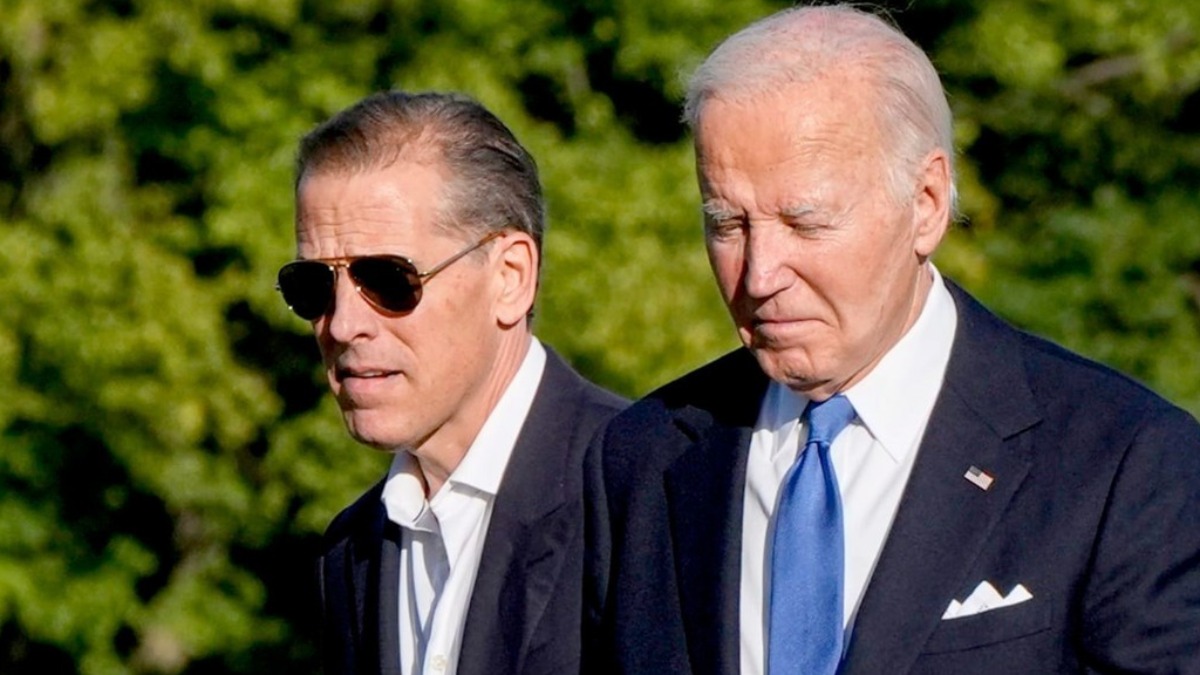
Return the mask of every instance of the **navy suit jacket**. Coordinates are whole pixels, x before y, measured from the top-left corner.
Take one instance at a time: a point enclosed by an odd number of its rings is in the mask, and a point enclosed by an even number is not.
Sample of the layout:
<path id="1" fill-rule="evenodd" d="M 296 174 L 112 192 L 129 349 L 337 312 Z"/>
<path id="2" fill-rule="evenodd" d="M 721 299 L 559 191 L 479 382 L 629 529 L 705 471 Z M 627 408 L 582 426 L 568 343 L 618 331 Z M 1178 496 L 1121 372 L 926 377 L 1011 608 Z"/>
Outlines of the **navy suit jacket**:
<path id="1" fill-rule="evenodd" d="M 1006 325 L 952 284 L 959 324 L 945 378 L 896 516 L 861 603 L 841 671 L 845 675 L 928 673 L 1200 673 L 1200 427 L 1190 415 L 1108 369 Z M 749 352 L 741 349 L 667 386 L 616 417 L 588 458 L 589 536 L 585 662 L 588 672 L 611 674 L 737 674 L 739 670 L 739 596 L 743 495 L 749 442 L 768 381 Z M 951 600 L 963 600 L 985 579 L 1005 595 L 1019 582 L 1034 596 L 1024 603 L 948 621 L 941 618 Z M 989 489 L 981 489 L 963 477 L 972 465 L 995 477 Z"/>
<path id="2" fill-rule="evenodd" d="M 625 405 L 625 401 L 581 378 L 549 348 L 543 376 L 497 494 L 466 619 L 458 669 L 459 675 L 548 675 L 579 670 L 583 551 L 582 461 L 588 442 L 600 426 Z M 317 571 L 322 613 L 321 636 L 325 672 L 331 675 L 401 674 L 398 646 L 398 600 L 399 528 L 388 519 L 381 499 L 382 481 L 335 518 L 326 532 Z"/>

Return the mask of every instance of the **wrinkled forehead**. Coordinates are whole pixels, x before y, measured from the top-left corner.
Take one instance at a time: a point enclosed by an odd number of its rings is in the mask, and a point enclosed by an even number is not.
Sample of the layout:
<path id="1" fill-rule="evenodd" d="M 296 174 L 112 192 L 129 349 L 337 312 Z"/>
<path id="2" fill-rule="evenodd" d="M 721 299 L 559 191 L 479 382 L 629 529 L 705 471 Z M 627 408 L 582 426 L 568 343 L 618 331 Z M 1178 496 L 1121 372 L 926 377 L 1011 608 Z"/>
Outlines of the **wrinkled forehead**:
<path id="1" fill-rule="evenodd" d="M 798 218 L 812 213 L 829 214 L 842 213 L 869 194 L 875 196 L 888 175 L 887 156 L 870 106 L 865 104 L 865 96 L 843 83 L 830 81 L 797 85 L 753 99 L 729 100 L 714 97 L 705 108 L 696 129 L 696 167 L 704 213 L 711 220 L 720 221 L 742 216 Z"/>
<path id="2" fill-rule="evenodd" d="M 311 173 L 298 185 L 295 219 L 297 244 L 306 257 L 335 257 L 381 253 L 412 255 L 427 236 L 439 233 L 440 205 L 444 179 L 437 167 L 422 163 L 401 161 L 383 169 Z"/>
<path id="3" fill-rule="evenodd" d="M 714 167 L 750 163 L 778 163 L 798 155 L 809 156 L 815 161 L 826 161 L 838 156 L 863 156 L 878 157 L 883 144 L 883 134 L 873 104 L 874 94 L 867 82 L 857 79 L 828 77 L 791 85 L 781 89 L 752 95 L 710 97 L 700 111 L 694 135 L 697 166 L 703 171 Z"/>

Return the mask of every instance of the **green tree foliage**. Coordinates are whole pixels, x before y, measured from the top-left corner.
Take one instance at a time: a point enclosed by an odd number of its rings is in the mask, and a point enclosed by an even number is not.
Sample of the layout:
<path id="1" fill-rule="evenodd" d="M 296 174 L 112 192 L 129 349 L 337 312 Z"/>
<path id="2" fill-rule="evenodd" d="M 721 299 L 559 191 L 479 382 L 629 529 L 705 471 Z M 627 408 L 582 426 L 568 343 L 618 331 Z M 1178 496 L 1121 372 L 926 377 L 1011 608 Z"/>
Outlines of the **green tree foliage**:
<path id="1" fill-rule="evenodd" d="M 540 160 L 552 221 L 536 330 L 589 375 L 629 395 L 640 394 L 735 345 L 703 256 L 690 144 L 678 120 L 680 77 L 728 32 L 785 4 L 782 0 L 391 0 L 0 0 L 0 452 L 0 672 L 108 674 L 310 672 L 314 656 L 308 583 L 313 540 L 336 511 L 379 476 L 387 459 L 350 442 L 327 395 L 307 325 L 290 316 L 272 289 L 274 271 L 292 255 L 291 162 L 296 139 L 321 119 L 372 91 L 393 87 L 467 90 L 507 120 Z M 963 219 L 938 259 L 941 267 L 1014 321 L 1132 373 L 1194 411 L 1200 406 L 1200 45 L 1200 5 L 1162 0 L 923 0 L 897 13 L 897 21 L 936 57 L 958 116 Z"/>
<path id="2" fill-rule="evenodd" d="M 1200 76 L 1200 5 L 1142 0 L 1096 3 L 1080 0 L 1052 3 L 1005 0 L 981 4 L 969 21 L 956 23 L 938 39 L 940 63 L 952 87 L 962 151 L 968 163 L 966 236 L 955 242 L 950 267 L 1002 314 L 1034 332 L 1048 335 L 1149 383 L 1195 413 L 1200 407 L 1200 260 Z"/>

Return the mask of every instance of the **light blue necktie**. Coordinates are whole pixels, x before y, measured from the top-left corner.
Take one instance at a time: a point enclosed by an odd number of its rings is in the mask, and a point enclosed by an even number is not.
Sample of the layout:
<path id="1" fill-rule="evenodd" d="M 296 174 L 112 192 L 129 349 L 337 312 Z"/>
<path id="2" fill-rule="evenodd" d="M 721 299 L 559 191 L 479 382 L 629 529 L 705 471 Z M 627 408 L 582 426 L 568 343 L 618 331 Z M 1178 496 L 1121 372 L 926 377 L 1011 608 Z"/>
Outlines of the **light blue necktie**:
<path id="1" fill-rule="evenodd" d="M 843 597 L 844 541 L 841 498 L 829 449 L 837 435 L 856 417 L 850 401 L 840 394 L 819 403 L 813 401 L 807 408 L 809 433 L 805 448 L 785 477 L 777 507 L 771 563 L 768 670 L 769 675 L 834 675 L 843 652 Z"/>

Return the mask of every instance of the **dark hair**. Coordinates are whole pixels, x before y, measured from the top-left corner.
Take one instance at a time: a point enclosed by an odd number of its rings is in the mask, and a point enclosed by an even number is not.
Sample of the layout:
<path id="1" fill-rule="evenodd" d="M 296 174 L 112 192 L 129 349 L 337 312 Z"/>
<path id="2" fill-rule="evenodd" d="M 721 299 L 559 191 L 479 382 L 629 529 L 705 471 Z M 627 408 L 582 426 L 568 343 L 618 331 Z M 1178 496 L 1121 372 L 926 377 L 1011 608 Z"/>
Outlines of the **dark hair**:
<path id="1" fill-rule="evenodd" d="M 373 94 L 333 116 L 301 139 L 296 164 L 296 187 L 306 175 L 328 172 L 360 172 L 384 168 L 403 159 L 437 162 L 449 176 L 443 193 L 439 198 L 439 227 L 481 234 L 510 227 L 531 235 L 540 252 L 545 225 L 545 206 L 535 160 L 502 122 L 476 100 L 458 93 L 390 91 Z"/>

